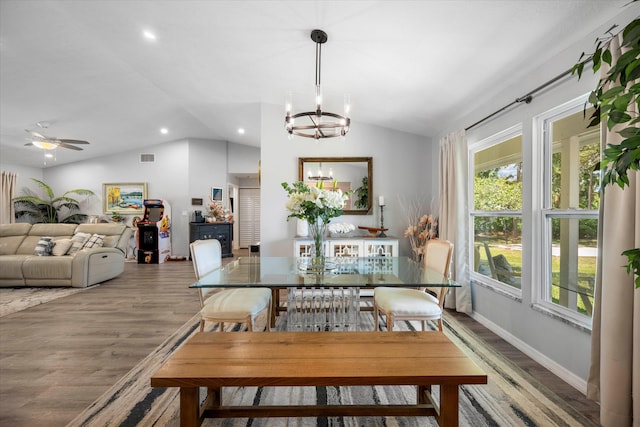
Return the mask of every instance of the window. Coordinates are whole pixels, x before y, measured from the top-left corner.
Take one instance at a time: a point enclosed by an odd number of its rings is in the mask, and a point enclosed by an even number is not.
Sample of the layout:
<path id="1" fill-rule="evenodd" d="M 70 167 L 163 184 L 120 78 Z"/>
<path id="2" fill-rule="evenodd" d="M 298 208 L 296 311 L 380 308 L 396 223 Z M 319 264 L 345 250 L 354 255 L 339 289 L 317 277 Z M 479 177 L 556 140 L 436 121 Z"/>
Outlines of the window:
<path id="1" fill-rule="evenodd" d="M 521 127 L 517 126 L 486 139 L 470 146 L 469 167 L 473 173 L 470 191 L 471 241 L 473 245 L 473 267 L 472 278 L 484 284 L 500 289 L 516 296 L 520 296 L 522 261 L 521 239 L 522 235 L 522 132 Z"/>
<path id="2" fill-rule="evenodd" d="M 541 218 L 542 240 L 542 270 L 545 274 L 538 282 L 542 284 L 540 289 L 534 288 L 534 301 L 555 312 L 581 323 L 588 324 L 592 315 L 597 249 L 598 212 L 600 198 L 600 135 L 598 126 L 588 127 L 593 108 L 583 112 L 585 99 L 581 98 L 544 114 L 537 120 L 544 147 L 543 160 L 544 177 L 539 181 L 543 182 Z"/>

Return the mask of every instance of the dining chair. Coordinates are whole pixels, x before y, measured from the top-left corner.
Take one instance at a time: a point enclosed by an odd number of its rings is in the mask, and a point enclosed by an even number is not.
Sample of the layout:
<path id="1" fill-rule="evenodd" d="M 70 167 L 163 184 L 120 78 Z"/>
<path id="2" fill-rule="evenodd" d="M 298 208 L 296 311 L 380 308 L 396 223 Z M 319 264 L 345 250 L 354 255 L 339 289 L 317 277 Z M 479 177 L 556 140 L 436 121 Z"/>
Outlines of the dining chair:
<path id="1" fill-rule="evenodd" d="M 442 317 L 444 298 L 448 289 L 447 287 L 427 287 L 416 289 L 389 287 L 375 287 L 374 292 L 374 308 L 375 330 L 379 330 L 379 319 L 381 315 L 386 317 L 387 330 L 392 331 L 395 320 L 416 320 L 421 321 L 423 332 L 427 329 L 427 321 L 437 321 L 438 330 L 442 333 Z M 449 271 L 453 249 L 453 244 L 447 240 L 431 239 L 426 244 L 424 249 L 423 262 L 424 267 L 436 271 L 445 277 L 449 277 Z"/>
<path id="2" fill-rule="evenodd" d="M 271 290 L 267 288 L 198 288 L 201 311 L 200 331 L 204 331 L 205 322 L 219 322 L 219 331 L 224 331 L 224 323 L 246 323 L 248 331 L 252 331 L 258 314 L 267 310 L 266 330 L 270 330 L 271 304 Z M 221 267 L 221 245 L 217 239 L 207 239 L 205 240 L 196 240 L 190 244 L 190 252 L 197 281 L 204 276 L 213 272 Z"/>

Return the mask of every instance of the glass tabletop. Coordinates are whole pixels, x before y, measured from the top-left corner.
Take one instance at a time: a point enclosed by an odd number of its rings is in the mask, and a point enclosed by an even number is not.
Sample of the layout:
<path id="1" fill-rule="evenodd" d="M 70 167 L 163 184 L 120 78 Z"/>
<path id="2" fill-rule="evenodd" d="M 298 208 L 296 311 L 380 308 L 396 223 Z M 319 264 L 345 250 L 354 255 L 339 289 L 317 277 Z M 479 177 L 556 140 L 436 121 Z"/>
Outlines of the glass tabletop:
<path id="1" fill-rule="evenodd" d="M 325 267 L 321 272 L 312 271 L 311 258 L 299 257 L 242 257 L 204 276 L 198 281 L 189 286 L 193 288 L 292 287 L 357 287 L 361 288 L 383 286 L 414 287 L 459 287 L 459 284 L 430 269 L 426 269 L 409 257 L 348 257 L 326 258 Z"/>

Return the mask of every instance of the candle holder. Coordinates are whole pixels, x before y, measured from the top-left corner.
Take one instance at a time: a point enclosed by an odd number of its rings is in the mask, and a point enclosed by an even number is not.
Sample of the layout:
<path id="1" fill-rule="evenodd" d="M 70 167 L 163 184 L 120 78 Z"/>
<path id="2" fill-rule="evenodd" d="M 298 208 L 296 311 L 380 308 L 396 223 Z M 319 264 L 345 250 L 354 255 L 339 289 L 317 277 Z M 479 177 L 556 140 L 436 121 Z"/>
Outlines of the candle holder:
<path id="1" fill-rule="evenodd" d="M 387 237 L 387 236 L 384 231 L 384 220 L 383 215 L 384 205 L 380 205 L 380 209 L 381 213 L 380 222 L 381 223 L 380 227 L 382 230 L 378 235 L 378 237 Z"/>

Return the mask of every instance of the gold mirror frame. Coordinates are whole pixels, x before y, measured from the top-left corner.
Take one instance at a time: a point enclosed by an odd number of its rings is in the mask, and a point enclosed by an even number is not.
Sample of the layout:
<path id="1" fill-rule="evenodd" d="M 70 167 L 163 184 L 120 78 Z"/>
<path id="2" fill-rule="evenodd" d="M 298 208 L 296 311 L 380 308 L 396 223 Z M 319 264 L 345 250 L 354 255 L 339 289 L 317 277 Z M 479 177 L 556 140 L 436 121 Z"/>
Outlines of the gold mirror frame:
<path id="1" fill-rule="evenodd" d="M 344 209 L 344 215 L 366 215 L 372 212 L 373 186 L 372 157 L 300 157 L 298 160 L 298 180 L 309 183 L 304 171 L 309 169 L 309 164 L 318 164 L 322 163 L 322 168 L 327 170 L 332 169 L 338 171 L 333 175 L 337 182 L 338 187 L 344 191 L 349 190 L 357 190 L 363 186 L 362 179 L 358 178 L 356 182 L 351 180 L 347 181 L 340 179 L 340 170 L 341 166 L 349 166 L 341 164 L 348 163 L 356 163 L 354 166 L 359 167 L 358 163 L 362 163 L 363 172 L 366 167 L 366 175 L 368 186 L 366 193 L 362 190 L 361 195 L 366 194 L 366 200 L 367 204 L 366 208 L 355 208 L 354 206 L 359 193 L 356 191 L 350 196 L 350 201 L 352 208 Z M 325 182 L 325 188 L 333 188 L 333 182 L 331 179 Z"/>

